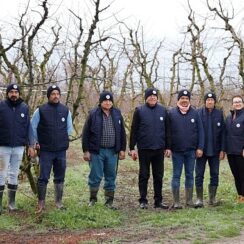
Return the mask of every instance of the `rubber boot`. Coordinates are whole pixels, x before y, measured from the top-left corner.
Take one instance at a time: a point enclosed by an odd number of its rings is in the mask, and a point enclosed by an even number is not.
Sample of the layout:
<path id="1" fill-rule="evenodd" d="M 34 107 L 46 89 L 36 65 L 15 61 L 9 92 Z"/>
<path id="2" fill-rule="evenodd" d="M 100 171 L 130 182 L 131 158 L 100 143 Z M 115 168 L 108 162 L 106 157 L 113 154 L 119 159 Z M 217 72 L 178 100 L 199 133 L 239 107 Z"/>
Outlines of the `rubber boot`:
<path id="1" fill-rule="evenodd" d="M 36 213 L 38 214 L 42 213 L 45 209 L 45 203 L 46 193 L 47 185 L 45 184 L 38 184 L 37 188 L 38 192 L 38 205 Z"/>
<path id="2" fill-rule="evenodd" d="M 111 209 L 115 209 L 113 210 L 117 209 L 113 206 L 114 194 L 116 192 L 112 191 L 109 191 L 105 190 L 105 206 Z"/>
<path id="3" fill-rule="evenodd" d="M 97 201 L 97 195 L 99 188 L 90 187 L 90 197 L 88 206 L 90 207 L 94 206 Z"/>
<path id="4" fill-rule="evenodd" d="M 0 187 L 0 216 L 2 214 L 3 208 L 2 203 L 3 197 L 4 187 L 6 186 L 3 185 L 1 186 Z"/>
<path id="5" fill-rule="evenodd" d="M 185 195 L 186 203 L 186 207 L 195 207 L 195 206 L 192 199 L 193 197 L 193 188 L 185 188 Z"/>
<path id="6" fill-rule="evenodd" d="M 15 200 L 17 188 L 17 185 L 8 184 L 8 209 L 9 211 L 13 211 L 16 210 L 15 204 Z"/>
<path id="7" fill-rule="evenodd" d="M 216 206 L 218 205 L 218 201 L 217 203 L 216 198 L 217 186 L 213 186 L 209 185 L 209 203 L 207 203 L 211 206 Z"/>
<path id="8" fill-rule="evenodd" d="M 58 209 L 62 209 L 64 210 L 65 208 L 62 202 L 63 192 L 64 183 L 54 183 L 54 188 L 55 200 L 55 204 Z"/>
<path id="9" fill-rule="evenodd" d="M 195 208 L 200 208 L 204 207 L 203 202 L 203 187 L 196 187 L 196 189 L 197 199 L 195 204 Z"/>
<path id="10" fill-rule="evenodd" d="M 180 203 L 180 199 L 179 188 L 174 188 L 172 189 L 173 199 L 173 208 L 176 209 L 182 209 L 182 205 Z"/>

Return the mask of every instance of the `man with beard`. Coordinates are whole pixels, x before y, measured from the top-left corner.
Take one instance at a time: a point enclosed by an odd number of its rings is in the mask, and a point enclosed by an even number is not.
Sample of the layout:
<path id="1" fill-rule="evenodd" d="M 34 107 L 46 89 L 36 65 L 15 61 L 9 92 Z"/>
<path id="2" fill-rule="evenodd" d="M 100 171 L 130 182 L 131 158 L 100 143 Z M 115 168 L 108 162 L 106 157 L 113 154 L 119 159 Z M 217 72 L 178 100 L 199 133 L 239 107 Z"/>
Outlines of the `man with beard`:
<path id="1" fill-rule="evenodd" d="M 40 150 L 39 160 L 40 166 L 40 173 L 37 186 L 38 190 L 38 208 L 37 213 L 41 213 L 45 207 L 45 201 L 47 185 L 50 177 L 51 169 L 53 168 L 54 177 L 53 182 L 54 182 L 55 204 L 58 209 L 64 209 L 62 201 L 64 183 L 66 167 L 66 151 L 69 146 L 69 136 L 73 131 L 71 114 L 67 106 L 60 103 L 61 92 L 59 86 L 53 85 L 47 89 L 48 102 L 37 109 L 34 113 L 31 122 L 34 136 L 37 146 Z"/>
<path id="2" fill-rule="evenodd" d="M 201 157 L 203 153 L 204 141 L 204 132 L 202 122 L 198 113 L 191 105 L 190 102 L 191 94 L 188 90 L 184 89 L 178 93 L 178 99 L 177 106 L 169 111 L 169 119 L 171 127 L 171 145 L 173 166 L 172 189 L 174 203 L 173 204 L 173 208 L 178 209 L 182 208 L 180 201 L 179 193 L 180 187 L 180 181 L 182 170 L 184 164 L 185 176 L 185 198 L 187 207 L 195 207 L 192 200 L 194 180 L 193 176 L 195 164 L 195 157 Z"/>
<path id="3" fill-rule="evenodd" d="M 29 112 L 28 106 L 26 105 L 20 97 L 20 87 L 16 84 L 11 84 L 7 86 L 6 95 L 6 99 L 0 102 L 0 215 L 3 209 L 2 203 L 3 193 L 5 186 L 5 181 L 7 177 L 8 197 L 8 207 L 9 211 L 15 210 L 15 199 L 18 183 L 18 176 L 20 164 L 21 164 L 24 150 L 24 148 L 28 143 L 28 134 L 30 129 Z"/>

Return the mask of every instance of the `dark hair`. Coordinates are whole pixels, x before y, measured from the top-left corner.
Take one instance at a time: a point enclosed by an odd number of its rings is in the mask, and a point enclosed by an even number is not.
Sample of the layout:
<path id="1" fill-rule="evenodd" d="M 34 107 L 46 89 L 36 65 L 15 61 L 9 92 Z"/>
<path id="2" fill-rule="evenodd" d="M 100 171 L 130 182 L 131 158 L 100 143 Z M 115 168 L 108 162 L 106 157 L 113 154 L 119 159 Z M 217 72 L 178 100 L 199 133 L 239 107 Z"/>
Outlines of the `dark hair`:
<path id="1" fill-rule="evenodd" d="M 243 101 L 241 102 L 244 102 L 243 97 L 240 95 L 234 95 L 232 98 L 232 102 L 233 104 L 233 99 L 235 98 L 239 98 Z"/>

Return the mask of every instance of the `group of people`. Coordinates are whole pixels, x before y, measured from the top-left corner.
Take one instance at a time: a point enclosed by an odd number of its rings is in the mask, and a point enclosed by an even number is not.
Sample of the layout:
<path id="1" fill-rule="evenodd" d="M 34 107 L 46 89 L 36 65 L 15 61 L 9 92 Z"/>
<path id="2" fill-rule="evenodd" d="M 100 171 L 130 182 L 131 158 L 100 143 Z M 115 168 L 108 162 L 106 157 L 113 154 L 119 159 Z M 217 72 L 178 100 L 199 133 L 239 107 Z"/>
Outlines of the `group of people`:
<path id="1" fill-rule="evenodd" d="M 217 205 L 216 194 L 219 182 L 219 172 L 220 160 L 224 159 L 226 153 L 232 174 L 233 174 L 238 195 L 237 201 L 244 204 L 244 107 L 243 98 L 237 95 L 232 98 L 232 110 L 225 120 L 222 111 L 216 108 L 216 95 L 212 92 L 206 93 L 204 97 L 204 106 L 197 110 L 191 104 L 191 93 L 185 89 L 179 91 L 176 106 L 168 110 L 158 102 L 158 90 L 149 88 L 145 90 L 145 104 L 137 107 L 134 112 L 131 126 L 129 144 L 129 154 L 134 161 L 139 160 L 139 177 L 138 182 L 140 198 L 138 206 L 142 209 L 148 209 L 147 193 L 150 174 L 150 168 L 152 168 L 154 195 L 154 208 L 166 209 L 170 207 L 164 202 L 162 193 L 164 172 L 164 157 L 172 157 L 173 170 L 171 183 L 174 209 L 182 209 L 180 198 L 180 182 L 183 166 L 185 173 L 185 206 L 198 208 L 204 206 L 203 195 L 203 184 L 207 161 L 210 169 L 209 198 L 208 205 Z M 29 157 L 35 157 L 38 151 L 40 170 L 37 184 L 38 198 L 37 213 L 41 213 L 45 208 L 46 190 L 52 169 L 55 197 L 55 204 L 58 209 L 65 209 L 62 200 L 66 167 L 66 152 L 69 146 L 69 137 L 72 133 L 72 121 L 71 114 L 68 108 L 60 102 L 61 92 L 59 86 L 53 85 L 47 89 L 48 102 L 37 108 L 30 121 L 29 108 L 20 97 L 21 91 L 18 84 L 9 84 L 6 90 L 6 99 L 0 102 L 0 215 L 3 210 L 3 194 L 6 182 L 8 190 L 8 207 L 9 211 L 15 210 L 15 197 L 18 185 L 18 174 L 25 146 L 28 146 L 28 153 Z M 119 160 L 125 159 L 126 143 L 126 134 L 123 117 L 120 110 L 114 107 L 113 94 L 107 91 L 100 93 L 98 106 L 90 111 L 83 128 L 82 135 L 82 147 L 84 160 L 89 162 L 90 170 L 88 178 L 88 182 L 90 193 L 89 206 L 92 207 L 97 201 L 97 196 L 102 179 L 104 178 L 104 185 L 105 207 L 114 208 L 113 204 L 116 187 L 116 180 Z M 195 186 L 197 199 L 194 204 L 193 199 L 194 173 L 195 171 Z"/>

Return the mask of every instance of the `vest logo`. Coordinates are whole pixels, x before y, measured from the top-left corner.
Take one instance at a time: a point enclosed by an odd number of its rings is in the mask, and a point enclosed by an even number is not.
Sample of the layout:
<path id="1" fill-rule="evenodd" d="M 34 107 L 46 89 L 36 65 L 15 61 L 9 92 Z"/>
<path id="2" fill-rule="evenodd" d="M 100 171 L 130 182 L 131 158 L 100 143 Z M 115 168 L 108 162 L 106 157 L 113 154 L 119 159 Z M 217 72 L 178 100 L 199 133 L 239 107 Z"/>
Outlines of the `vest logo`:
<path id="1" fill-rule="evenodd" d="M 163 121 L 165 119 L 162 117 L 160 117 L 160 121 Z"/>
<path id="2" fill-rule="evenodd" d="M 121 120 L 119 120 L 118 123 L 121 124 Z"/>
<path id="3" fill-rule="evenodd" d="M 217 126 L 220 127 L 221 125 L 220 121 L 219 123 L 218 121 Z"/>
<path id="4" fill-rule="evenodd" d="M 195 123 L 195 121 L 192 117 L 191 122 L 191 123 Z"/>
<path id="5" fill-rule="evenodd" d="M 65 118 L 64 117 L 60 120 L 63 122 L 65 122 Z"/>
<path id="6" fill-rule="evenodd" d="M 236 127 L 239 128 L 240 126 L 239 122 L 237 125 L 236 123 Z"/>
<path id="7" fill-rule="evenodd" d="M 21 113 L 21 117 L 24 118 L 25 116 L 25 114 L 23 113 Z"/>

